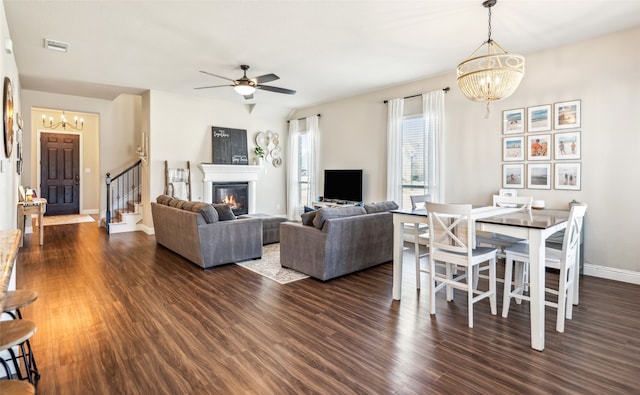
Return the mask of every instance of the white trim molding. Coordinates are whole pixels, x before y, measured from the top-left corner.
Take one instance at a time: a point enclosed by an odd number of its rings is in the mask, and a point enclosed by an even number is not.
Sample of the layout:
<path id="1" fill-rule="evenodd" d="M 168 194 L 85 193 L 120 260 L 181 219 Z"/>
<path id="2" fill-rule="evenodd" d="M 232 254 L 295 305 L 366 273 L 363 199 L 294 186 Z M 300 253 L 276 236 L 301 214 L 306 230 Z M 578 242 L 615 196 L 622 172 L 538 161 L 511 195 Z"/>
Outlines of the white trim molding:
<path id="1" fill-rule="evenodd" d="M 640 272 L 633 271 L 622 269 L 614 268 L 603 266 L 584 263 L 584 269 L 583 271 L 584 275 L 592 276 L 607 279 L 640 285 Z"/>

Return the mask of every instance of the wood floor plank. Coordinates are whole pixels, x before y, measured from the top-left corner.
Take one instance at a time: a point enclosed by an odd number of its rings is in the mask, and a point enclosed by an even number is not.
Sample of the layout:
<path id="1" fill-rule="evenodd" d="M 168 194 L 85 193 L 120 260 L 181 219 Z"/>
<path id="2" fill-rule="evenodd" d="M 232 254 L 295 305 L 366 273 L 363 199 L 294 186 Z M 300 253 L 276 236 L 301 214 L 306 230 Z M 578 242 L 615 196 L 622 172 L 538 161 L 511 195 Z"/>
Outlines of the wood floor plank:
<path id="1" fill-rule="evenodd" d="M 232 264 L 205 271 L 155 243 L 155 238 L 140 232 L 108 236 L 93 223 L 48 226 L 43 247 L 38 245 L 37 234 L 27 235 L 17 261 L 18 288 L 32 289 L 40 294 L 37 301 L 23 310 L 24 317 L 35 321 L 39 329 L 31 341 L 42 377 L 38 385 L 38 394 L 327 394 L 522 393 L 637 393 L 640 374 L 640 338 L 636 335 L 640 322 L 640 286 L 589 277 L 581 278 L 581 302 L 562 334 L 555 332 L 555 310 L 547 308 L 545 352 L 530 349 L 528 303 L 512 304 L 508 319 L 491 315 L 488 300 L 474 305 L 474 329 L 467 328 L 466 295 L 458 292 L 450 304 L 439 294 L 436 316 L 428 314 L 428 292 L 415 290 L 415 272 L 410 248 L 404 265 L 402 302 L 391 299 L 392 267 L 390 263 L 326 282 L 308 279 L 282 285 Z"/>

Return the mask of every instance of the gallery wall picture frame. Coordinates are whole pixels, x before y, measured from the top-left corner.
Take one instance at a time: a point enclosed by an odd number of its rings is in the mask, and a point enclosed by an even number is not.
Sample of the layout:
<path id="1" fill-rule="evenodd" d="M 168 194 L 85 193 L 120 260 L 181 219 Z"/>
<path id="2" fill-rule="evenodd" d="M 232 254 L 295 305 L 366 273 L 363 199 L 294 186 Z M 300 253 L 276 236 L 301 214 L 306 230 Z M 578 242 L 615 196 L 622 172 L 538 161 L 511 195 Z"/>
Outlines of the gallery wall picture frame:
<path id="1" fill-rule="evenodd" d="M 551 160 L 552 143 L 550 134 L 546 134 L 542 135 L 531 135 L 527 136 L 527 154 L 528 160 L 535 161 L 540 161 Z"/>
<path id="2" fill-rule="evenodd" d="M 554 160 L 571 160 L 580 159 L 581 155 L 581 151 L 580 130 L 575 132 L 557 133 L 554 134 Z"/>
<path id="3" fill-rule="evenodd" d="M 554 129 L 559 130 L 581 128 L 581 100 L 574 100 L 572 101 L 554 103 Z"/>
<path id="4" fill-rule="evenodd" d="M 503 169 L 502 182 L 503 188 L 520 189 L 524 188 L 525 172 L 525 168 L 524 164 L 503 164 Z"/>
<path id="5" fill-rule="evenodd" d="M 503 161 L 524 161 L 525 157 L 524 152 L 525 145 L 524 136 L 514 136 L 510 137 L 503 137 Z"/>
<path id="6" fill-rule="evenodd" d="M 525 133 L 525 122 L 524 107 L 519 109 L 507 110 L 503 111 L 503 134 L 521 134 Z"/>
<path id="7" fill-rule="evenodd" d="M 549 131 L 551 130 L 551 120 L 552 116 L 551 111 L 552 107 L 549 103 L 549 105 L 543 105 L 531 107 L 527 107 L 527 129 L 529 133 Z"/>
<path id="8" fill-rule="evenodd" d="M 527 188 L 532 189 L 551 189 L 551 164 L 549 163 L 544 164 L 534 163 L 529 163 L 527 166 L 527 175 L 528 177 Z"/>
<path id="9" fill-rule="evenodd" d="M 555 179 L 554 187 L 558 190 L 581 190 L 581 163 L 556 162 L 555 164 L 554 181 Z"/>

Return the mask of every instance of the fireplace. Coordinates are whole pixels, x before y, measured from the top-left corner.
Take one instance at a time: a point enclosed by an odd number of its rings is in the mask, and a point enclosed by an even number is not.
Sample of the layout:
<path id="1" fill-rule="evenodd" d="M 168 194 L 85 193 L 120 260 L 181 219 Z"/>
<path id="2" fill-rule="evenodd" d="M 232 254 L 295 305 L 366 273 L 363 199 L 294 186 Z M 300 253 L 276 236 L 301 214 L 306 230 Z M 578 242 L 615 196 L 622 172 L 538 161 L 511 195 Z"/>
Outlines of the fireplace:
<path id="1" fill-rule="evenodd" d="M 218 165 L 202 163 L 199 166 L 203 174 L 203 201 L 209 203 L 214 203 L 212 183 L 224 183 L 226 184 L 240 182 L 248 182 L 248 212 L 252 214 L 257 212 L 257 185 L 258 175 L 264 171 L 263 166 L 247 165 Z"/>
<path id="2" fill-rule="evenodd" d="M 225 204 L 229 205 L 235 215 L 249 214 L 249 187 L 248 182 L 225 182 L 215 183 L 212 183 L 212 203 Z"/>

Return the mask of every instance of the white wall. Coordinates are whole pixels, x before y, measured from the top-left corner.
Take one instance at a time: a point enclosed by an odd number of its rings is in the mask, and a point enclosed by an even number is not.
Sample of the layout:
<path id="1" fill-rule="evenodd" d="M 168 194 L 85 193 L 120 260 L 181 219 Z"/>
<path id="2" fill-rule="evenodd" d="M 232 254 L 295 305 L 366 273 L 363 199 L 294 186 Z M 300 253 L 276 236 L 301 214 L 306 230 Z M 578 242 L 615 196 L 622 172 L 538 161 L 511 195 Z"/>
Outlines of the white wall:
<path id="1" fill-rule="evenodd" d="M 17 201 L 17 191 L 19 183 L 19 177 L 16 170 L 16 160 L 15 137 L 14 140 L 14 149 L 9 159 L 5 155 L 4 135 L 2 134 L 0 145 L 0 230 L 16 229 Z M 23 113 L 22 108 L 20 92 L 20 84 L 14 54 L 7 54 L 4 45 L 6 40 L 10 39 L 10 35 L 7 25 L 4 3 L 0 3 L 0 32 L 1 36 L 0 47 L 0 82 L 3 88 L 5 76 L 10 78 L 12 83 L 13 89 L 14 113 Z"/>
<path id="2" fill-rule="evenodd" d="M 151 91 L 148 98 L 144 99 L 143 107 L 148 106 L 150 137 L 150 189 L 149 196 L 152 201 L 165 190 L 164 160 L 169 161 L 170 167 L 183 166 L 188 159 L 191 163 L 192 200 L 203 201 L 203 175 L 198 165 L 212 162 L 212 126 L 220 126 L 247 130 L 249 157 L 253 157 L 252 153 L 255 146 L 254 137 L 257 132 L 269 130 L 279 133 L 281 142 L 287 142 L 286 109 L 280 108 L 268 108 L 258 104 L 252 114 L 244 103 L 220 101 L 191 96 L 185 96 L 158 91 Z M 259 175 L 257 186 L 257 211 L 270 214 L 285 215 L 285 166 L 277 168 L 265 162 L 265 171 Z M 150 216 L 145 215 L 145 225 Z"/>
<path id="3" fill-rule="evenodd" d="M 635 116 L 640 113 L 640 53 L 635 49 L 640 39 L 640 27 L 554 49 L 526 55 L 526 74 L 520 87 L 512 97 L 492 105 L 492 116 L 485 120 L 485 105 L 466 100 L 456 86 L 453 64 L 451 73 L 351 98 L 299 110 L 292 117 L 298 118 L 321 112 L 321 168 L 357 167 L 365 170 L 364 199 L 368 201 L 384 200 L 386 196 L 386 165 L 385 161 L 387 108 L 383 100 L 451 87 L 446 97 L 446 200 L 453 202 L 464 201 L 475 204 L 489 204 L 491 195 L 501 187 L 502 151 L 501 117 L 504 110 L 580 99 L 582 108 L 582 189 L 578 191 L 538 190 L 519 190 L 521 194 L 545 200 L 548 208 L 566 208 L 569 201 L 575 199 L 589 203 L 585 223 L 585 271 L 609 270 L 608 276 L 617 271 L 640 280 L 640 245 L 637 240 L 640 211 L 635 208 L 635 201 L 640 194 L 640 186 L 636 172 L 638 165 L 636 147 L 640 146 L 640 134 Z"/>

